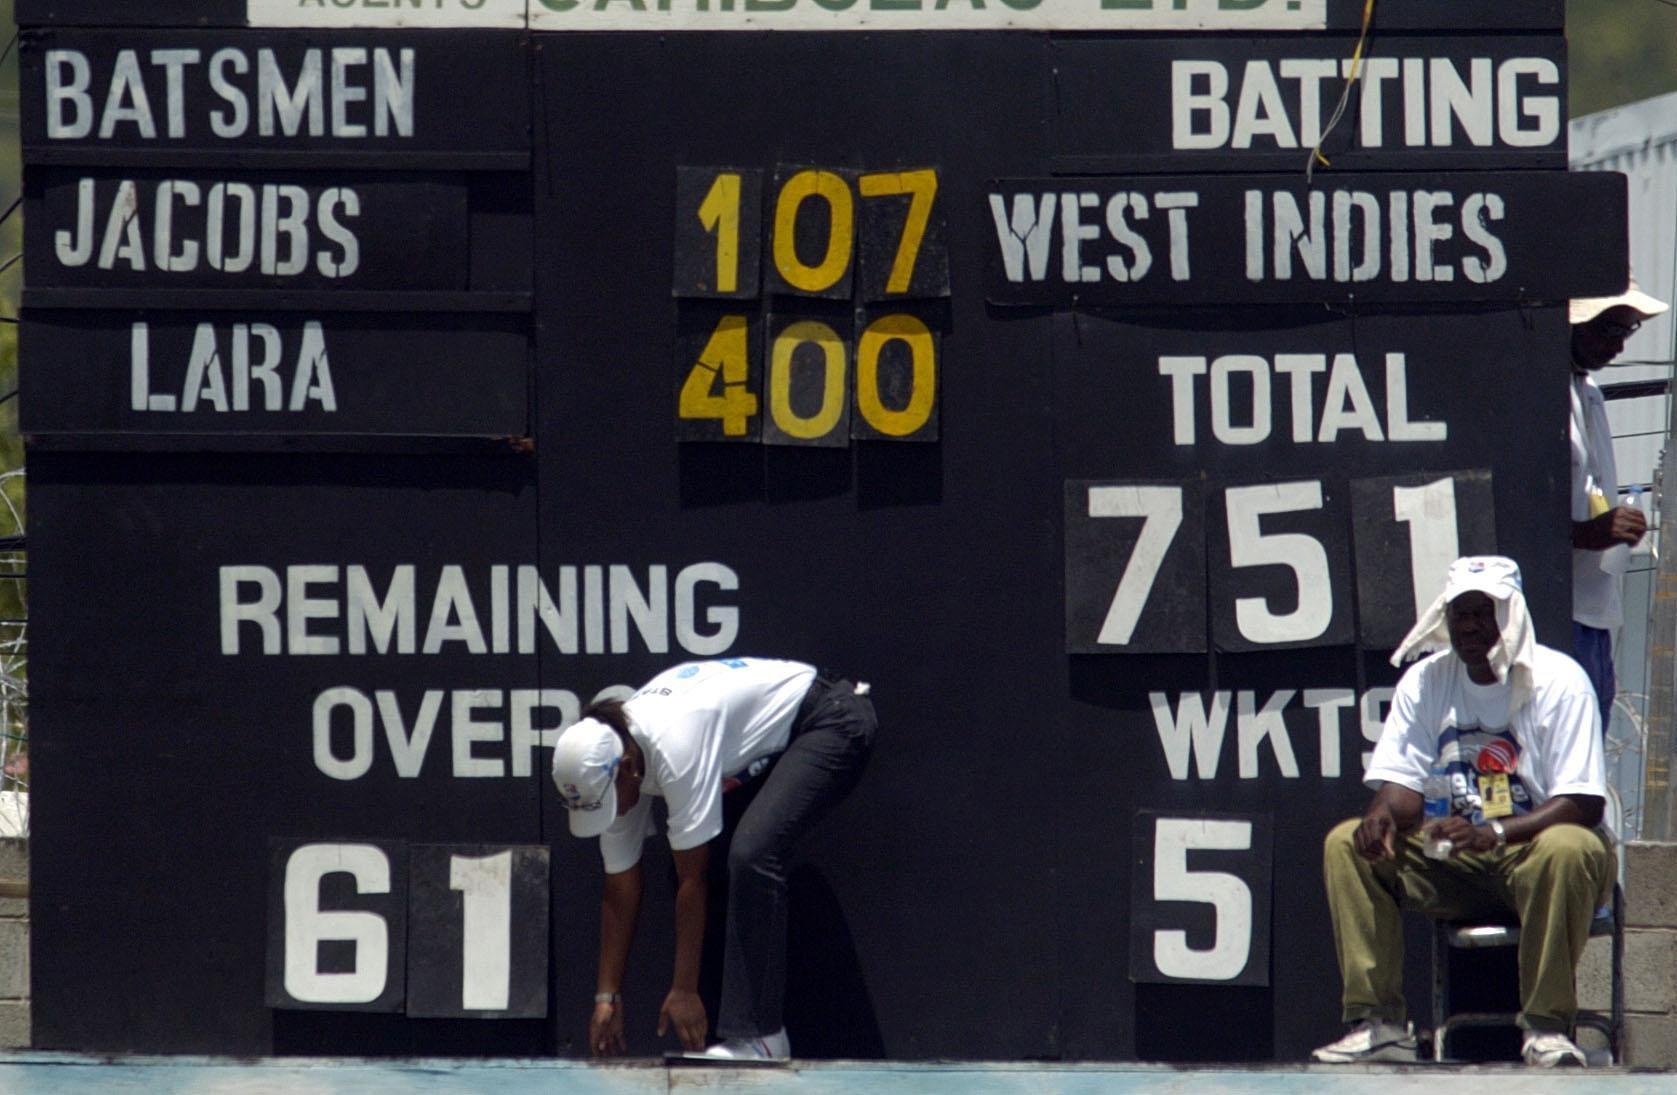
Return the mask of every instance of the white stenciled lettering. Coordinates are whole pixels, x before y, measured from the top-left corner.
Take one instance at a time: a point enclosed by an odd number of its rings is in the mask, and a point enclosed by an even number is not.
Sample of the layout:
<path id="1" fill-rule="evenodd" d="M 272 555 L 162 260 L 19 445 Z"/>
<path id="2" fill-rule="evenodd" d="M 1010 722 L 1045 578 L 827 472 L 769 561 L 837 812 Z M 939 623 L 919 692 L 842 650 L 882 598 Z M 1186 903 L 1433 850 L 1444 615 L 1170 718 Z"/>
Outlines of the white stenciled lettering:
<path id="1" fill-rule="evenodd" d="M 1254 779 L 1260 775 L 1259 747 L 1267 740 L 1274 755 L 1280 775 L 1288 779 L 1298 778 L 1300 773 L 1291 745 L 1291 741 L 1281 710 L 1290 703 L 1295 695 L 1294 691 L 1281 691 L 1273 694 L 1258 708 L 1256 692 L 1237 692 L 1237 739 L 1238 771 L 1241 779 Z"/>
<path id="2" fill-rule="evenodd" d="M 130 409 L 137 412 L 192 413 L 207 409 L 219 413 L 257 411 L 306 411 L 337 412 L 338 405 L 323 325 L 318 321 L 306 321 L 288 359 L 282 334 L 266 323 L 235 323 L 222 334 L 209 322 L 197 324 L 183 369 L 166 365 L 170 391 L 159 390 L 164 374 L 153 370 L 152 331 L 148 321 L 131 324 L 130 351 Z M 290 362 L 289 374 L 281 376 L 281 367 Z"/>
<path id="3" fill-rule="evenodd" d="M 220 568 L 221 652 L 238 656 L 257 637 L 261 654 L 320 653 L 315 644 L 329 638 L 334 650 L 353 655 L 538 653 L 542 634 L 560 654 L 623 654 L 642 649 L 662 655 L 676 646 L 691 654 L 709 656 L 726 652 L 738 637 L 739 607 L 718 597 L 739 590 L 738 574 L 723 563 L 699 562 L 678 568 L 655 564 L 641 571 L 626 565 L 559 566 L 550 585 L 536 566 L 494 566 L 484 576 L 450 563 L 425 576 L 410 564 L 399 565 L 382 580 L 363 566 L 332 567 L 331 574 L 310 570 L 293 579 L 290 568 L 237 565 Z M 302 630 L 280 626 L 281 615 L 293 612 L 288 600 L 306 593 L 310 602 L 301 618 L 317 622 Z"/>
<path id="4" fill-rule="evenodd" d="M 1482 57 L 1367 58 L 1353 92 L 1358 124 L 1351 130 L 1355 147 L 1376 150 L 1400 141 L 1405 147 L 1490 147 L 1539 148 L 1553 145 L 1561 138 L 1560 72 L 1555 60 L 1529 56 L 1500 59 Z M 1311 148 L 1321 139 L 1326 113 L 1335 98 L 1322 90 L 1350 73 L 1350 59 L 1298 58 L 1247 61 L 1236 68 L 1214 60 L 1182 59 L 1172 62 L 1170 83 L 1172 148 L 1180 151 Z"/>
<path id="5" fill-rule="evenodd" d="M 1299 708 L 1314 715 L 1318 755 L 1315 774 L 1324 779 L 1361 778 L 1372 754 L 1365 751 L 1354 772 L 1345 772 L 1342 712 L 1355 708 L 1362 743 L 1379 740 L 1384 706 L 1389 704 L 1394 690 L 1388 687 L 1371 689 L 1359 696 L 1354 689 L 1335 687 L 1279 690 L 1266 694 L 1251 691 L 1171 694 L 1155 692 L 1148 695 L 1161 751 L 1172 780 L 1215 781 L 1229 743 L 1228 727 L 1231 709 L 1235 714 L 1234 744 L 1239 780 L 1253 780 L 1265 778 L 1264 746 L 1273 759 L 1273 771 L 1284 779 L 1301 779 L 1302 771 L 1296 755 L 1286 713 Z"/>
<path id="6" fill-rule="evenodd" d="M 1139 192 L 1122 191 L 1104 196 L 1091 191 L 1012 194 L 1010 209 L 1007 195 L 993 193 L 988 196 L 1005 278 L 1014 283 L 1041 282 L 1053 275 L 1070 284 L 1098 282 L 1107 279 L 1122 283 L 1143 280 L 1155 268 L 1154 254 L 1168 254 L 1170 280 L 1181 282 L 1191 277 L 1189 212 L 1200 205 L 1200 194 L 1190 191 Z M 1061 262 L 1056 270 L 1049 262 L 1057 238 Z M 1165 212 L 1163 220 L 1150 216 L 1150 208 Z"/>
<path id="7" fill-rule="evenodd" d="M 95 192 L 95 179 L 83 178 L 78 182 L 75 224 L 74 230 L 59 229 L 54 232 L 55 255 L 59 263 L 67 267 L 83 266 L 92 258 L 94 244 Z"/>
<path id="8" fill-rule="evenodd" d="M 240 137 L 248 131 L 250 113 L 249 98 L 233 77 L 246 75 L 250 70 L 250 61 L 243 51 L 232 48 L 223 48 L 212 55 L 209 65 L 210 90 L 225 103 L 210 112 L 211 131 L 215 136 L 226 139 Z"/>
<path id="9" fill-rule="evenodd" d="M 1325 354 L 1223 355 L 1214 359 L 1189 355 L 1162 355 L 1157 362 L 1158 373 L 1170 381 L 1173 439 L 1176 445 L 1195 445 L 1200 438 L 1199 422 L 1209 419 L 1211 436 L 1219 443 L 1240 446 L 1261 444 L 1271 438 L 1277 418 L 1287 423 L 1287 435 L 1296 444 L 1333 444 L 1348 430 L 1371 442 L 1442 442 L 1448 439 L 1448 423 L 1414 418 L 1409 405 L 1406 354 L 1384 354 L 1385 384 L 1370 388 L 1356 355 L 1349 353 Z M 1317 387 L 1316 377 L 1326 373 L 1327 384 Z M 1375 397 L 1376 390 L 1383 393 L 1384 405 Z M 1274 376 L 1284 378 L 1284 383 L 1272 383 Z"/>
<path id="10" fill-rule="evenodd" d="M 318 50 L 307 51 L 292 83 L 288 83 L 273 50 L 262 50 L 258 57 L 258 133 L 262 136 L 272 136 L 279 132 L 291 137 L 303 133 L 315 137 L 323 135 L 325 115 L 321 74 L 321 58 Z"/>
<path id="11" fill-rule="evenodd" d="M 91 65 L 85 54 L 75 50 L 52 49 L 46 52 L 42 69 L 46 83 L 46 132 L 49 140 L 78 140 L 87 137 L 93 130 L 95 113 L 89 90 L 91 82 Z"/>
<path id="12" fill-rule="evenodd" d="M 1098 267 L 1082 262 L 1082 245 L 1084 241 L 1098 239 L 1101 232 L 1101 225 L 1085 223 L 1082 218 L 1082 211 L 1097 208 L 1100 203 L 1100 195 L 1094 192 L 1063 193 L 1060 198 L 1062 247 L 1062 279 L 1069 283 L 1100 280 L 1101 272 Z"/>
<path id="13" fill-rule="evenodd" d="M 484 709 L 499 709 L 503 702 L 503 692 L 497 689 L 457 690 L 452 695 L 452 775 L 456 778 L 499 778 L 504 774 L 505 764 L 501 758 L 481 756 L 477 749 L 478 743 L 498 743 L 504 741 L 505 731 L 503 721 L 477 718 L 477 712 Z"/>
<path id="14" fill-rule="evenodd" d="M 1477 192 L 1462 195 L 1446 190 L 1393 191 L 1382 198 L 1367 191 L 1266 191 L 1257 189 L 1244 191 L 1245 273 L 1249 282 L 1303 282 L 1353 284 L 1384 277 L 1393 282 L 1451 282 L 1460 274 L 1477 285 L 1498 282 L 1508 273 L 1507 252 L 1494 226 L 1505 218 L 1506 203 L 1499 193 Z"/>
<path id="15" fill-rule="evenodd" d="M 424 773 L 435 744 L 445 752 L 439 759 L 451 777 L 471 779 L 527 778 L 546 764 L 536 759 L 536 750 L 552 748 L 562 729 L 580 716 L 581 700 L 573 690 L 547 688 L 426 690 L 416 700 L 387 689 L 368 693 L 350 686 L 335 686 L 318 693 L 312 710 L 312 753 L 317 770 L 329 778 L 347 781 L 360 779 L 385 762 L 399 779 L 417 779 Z"/>
<path id="16" fill-rule="evenodd" d="M 347 140 L 415 135 L 416 54 L 414 49 L 348 45 L 283 54 L 272 49 L 220 48 L 205 59 L 200 49 L 118 50 L 106 71 L 97 70 L 84 51 L 49 49 L 44 58 L 47 136 L 51 140 L 181 140 L 209 134 L 228 141 L 256 136 L 275 139 L 320 138 Z"/>
<path id="17" fill-rule="evenodd" d="M 1252 147 L 1256 138 L 1265 138 L 1267 143 L 1279 148 L 1298 148 L 1298 139 L 1271 66 L 1264 61 L 1250 61 L 1246 63 L 1235 114 L 1231 144 L 1233 148 L 1247 149 Z"/>
<path id="18" fill-rule="evenodd" d="M 135 50 L 121 50 L 118 54 L 112 71 L 99 129 L 100 139 L 109 139 L 114 136 L 119 124 L 132 123 L 138 136 L 145 139 L 154 139 L 158 135 Z"/>
<path id="19" fill-rule="evenodd" d="M 1107 227 L 1115 241 L 1129 252 L 1129 257 L 1115 252 L 1107 258 L 1108 270 L 1113 279 L 1119 282 L 1137 281 L 1145 277 L 1152 264 L 1152 252 L 1145 238 L 1134 231 L 1130 224 L 1130 217 L 1143 221 L 1150 216 L 1147 198 L 1139 194 L 1120 194 L 1109 203 L 1107 209 Z"/>
<path id="20" fill-rule="evenodd" d="M 182 139 L 186 134 L 186 110 L 184 88 L 186 67 L 199 64 L 201 59 L 200 51 L 193 49 L 163 49 L 151 51 L 150 57 L 152 64 L 161 67 L 165 74 L 165 132 L 170 139 Z"/>
<path id="21" fill-rule="evenodd" d="M 1326 778 L 1338 778 L 1341 773 L 1341 731 L 1340 710 L 1356 705 L 1355 690 L 1344 688 L 1324 689 L 1306 689 L 1303 693 L 1303 703 L 1306 708 L 1316 710 L 1318 715 L 1320 766 L 1320 774 Z"/>
<path id="22" fill-rule="evenodd" d="M 1484 257 L 1468 254 L 1462 260 L 1462 269 L 1470 281 L 1481 284 L 1498 281 L 1506 274 L 1508 266 L 1506 251 L 1501 241 L 1490 229 L 1490 222 L 1503 220 L 1505 216 L 1505 203 L 1499 195 L 1492 193 L 1474 193 L 1462 205 L 1462 226 L 1467 238 L 1484 251 Z"/>
<path id="23" fill-rule="evenodd" d="M 172 179 L 157 181 L 148 201 L 136 180 L 122 179 L 103 209 L 97 181 L 83 177 L 75 188 L 74 228 L 55 231 L 53 256 L 64 267 L 79 267 L 94 261 L 97 268 L 189 274 L 205 268 L 234 275 L 255 267 L 270 277 L 298 277 L 312 268 L 321 276 L 334 280 L 352 277 L 361 267 L 359 240 L 345 222 L 360 217 L 362 205 L 358 192 L 348 187 L 331 187 L 316 195 L 297 185 L 218 182 L 205 189 L 199 181 Z M 150 248 L 144 229 L 149 219 Z"/>
<path id="24" fill-rule="evenodd" d="M 104 237 L 99 251 L 98 268 L 108 270 L 114 269 L 119 262 L 124 262 L 133 270 L 143 272 L 147 267 L 138 211 L 139 200 L 137 187 L 132 180 L 121 180 L 107 214 Z M 92 192 L 78 187 L 78 199 L 83 198 Z M 78 212 L 77 223 L 82 223 L 82 217 Z"/>
<path id="25" fill-rule="evenodd" d="M 1183 693 L 1174 708 L 1167 693 L 1150 693 L 1149 698 L 1159 739 L 1172 779 L 1188 780 L 1191 760 L 1199 779 L 1215 779 L 1227 727 L 1230 692 L 1214 692 L 1211 697 L 1211 706 L 1208 713 L 1204 696 L 1198 693 Z"/>
<path id="26" fill-rule="evenodd" d="M 1007 208 L 1003 195 L 992 193 L 989 200 L 1006 276 L 1013 283 L 1027 280 L 1040 281 L 1046 276 L 1057 196 L 1052 193 L 1041 194 L 1039 203 L 1029 194 L 1014 194 L 1011 213 Z"/>

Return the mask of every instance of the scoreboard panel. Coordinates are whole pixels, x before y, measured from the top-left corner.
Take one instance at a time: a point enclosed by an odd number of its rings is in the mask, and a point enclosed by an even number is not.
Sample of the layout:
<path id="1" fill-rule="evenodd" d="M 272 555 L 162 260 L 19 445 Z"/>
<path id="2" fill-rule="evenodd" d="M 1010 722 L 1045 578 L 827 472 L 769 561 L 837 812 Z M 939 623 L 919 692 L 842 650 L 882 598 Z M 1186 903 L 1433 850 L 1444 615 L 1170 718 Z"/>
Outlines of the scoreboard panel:
<path id="1" fill-rule="evenodd" d="M 1420 0 L 1380 12 L 1335 127 L 1365 8 L 1348 0 L 1010 0 L 990 6 L 880 0 L 631 5 L 584 0 L 168 3 L 20 0 L 29 269 L 21 336 L 32 505 L 35 1027 L 43 1049 L 252 1054 L 583 1054 L 597 943 L 598 851 L 570 837 L 545 773 L 552 741 L 588 700 L 635 686 L 675 660 L 745 654 L 795 657 L 871 681 L 883 728 L 869 773 L 793 870 L 788 1023 L 799 1056 L 1046 1059 L 1298 1059 L 1337 1027 L 1337 980 L 1320 881 L 1320 836 L 1367 799 L 1359 778 L 1397 675 L 1385 659 L 1456 553 L 1499 551 L 1520 560 L 1540 637 L 1562 643 L 1567 621 L 1565 300 L 1624 287 L 1624 180 L 1565 173 L 1562 4 Z M 667 853 L 649 852 L 651 885 L 626 992 L 631 1053 L 652 1055 L 669 954 Z"/>

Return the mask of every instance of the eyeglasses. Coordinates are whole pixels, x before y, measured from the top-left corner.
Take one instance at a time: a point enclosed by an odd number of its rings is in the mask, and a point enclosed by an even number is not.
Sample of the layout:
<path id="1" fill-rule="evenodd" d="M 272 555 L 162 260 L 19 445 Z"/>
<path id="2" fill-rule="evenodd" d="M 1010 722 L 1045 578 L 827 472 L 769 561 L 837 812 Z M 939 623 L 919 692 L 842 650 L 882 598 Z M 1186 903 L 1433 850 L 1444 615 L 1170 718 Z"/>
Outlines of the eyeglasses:
<path id="1" fill-rule="evenodd" d="M 600 809 L 605 801 L 603 793 L 591 803 L 583 802 L 580 790 L 573 784 L 566 783 L 560 787 L 560 802 L 567 811 L 593 812 Z M 610 762 L 607 772 L 607 786 L 616 779 L 621 761 L 621 757 Z"/>
<path id="2" fill-rule="evenodd" d="M 1637 332 L 1642 324 L 1640 320 L 1634 321 L 1628 324 L 1604 320 L 1593 324 L 1595 332 L 1606 339 L 1615 340 L 1624 340 Z"/>

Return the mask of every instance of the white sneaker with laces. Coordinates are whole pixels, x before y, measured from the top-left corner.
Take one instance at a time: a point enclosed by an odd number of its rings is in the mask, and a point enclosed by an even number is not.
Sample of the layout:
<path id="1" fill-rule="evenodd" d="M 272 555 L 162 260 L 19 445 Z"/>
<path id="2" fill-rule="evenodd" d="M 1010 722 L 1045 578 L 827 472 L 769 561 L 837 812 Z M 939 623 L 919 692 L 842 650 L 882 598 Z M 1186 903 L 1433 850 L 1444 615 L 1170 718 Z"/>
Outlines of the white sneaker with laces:
<path id="1" fill-rule="evenodd" d="M 733 1060 L 784 1061 L 790 1058 L 789 1040 L 784 1028 L 771 1034 L 755 1037 L 727 1039 L 709 1047 L 703 1052 L 702 1057 L 717 1060 Z"/>
<path id="2" fill-rule="evenodd" d="M 1587 1056 L 1565 1033 L 1526 1031 L 1522 1046 L 1522 1057 L 1528 1065 L 1547 1068 L 1562 1067 L 1587 1067 Z"/>
<path id="3" fill-rule="evenodd" d="M 1313 1051 L 1312 1058 L 1317 1062 L 1335 1064 L 1369 1062 L 1413 1062 L 1417 1060 L 1417 1043 L 1411 1026 L 1374 1019 L 1367 1019 L 1357 1023 L 1343 1038 Z"/>

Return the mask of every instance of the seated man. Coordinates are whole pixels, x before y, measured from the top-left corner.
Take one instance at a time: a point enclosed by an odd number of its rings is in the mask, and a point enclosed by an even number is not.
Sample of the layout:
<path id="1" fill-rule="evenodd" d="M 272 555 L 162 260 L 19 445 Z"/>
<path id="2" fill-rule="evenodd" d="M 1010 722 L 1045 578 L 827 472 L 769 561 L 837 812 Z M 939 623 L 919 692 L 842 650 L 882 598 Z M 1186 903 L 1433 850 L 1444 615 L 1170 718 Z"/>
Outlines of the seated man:
<path id="1" fill-rule="evenodd" d="M 1612 849 L 1600 828 L 1607 790 L 1596 697 L 1581 667 L 1566 655 L 1535 643 L 1515 563 L 1501 557 L 1472 557 L 1453 562 L 1443 591 L 1393 655 L 1393 664 L 1444 645 L 1401 677 L 1365 780 L 1377 790 L 1363 817 L 1343 822 L 1325 840 L 1324 874 L 1343 985 L 1342 1010 L 1351 1032 L 1312 1054 L 1320 1062 L 1413 1060 L 1416 1052 L 1402 991 L 1403 938 L 1400 905 L 1449 919 L 1515 914 L 1522 927 L 1518 956 L 1524 1060 L 1539 1066 L 1585 1065 L 1585 1057 L 1569 1037 L 1577 1008 L 1574 977 L 1595 909 L 1608 897 L 1617 872 Z M 1449 773 L 1452 813 L 1428 828 L 1451 848 L 1431 859 L 1423 851 L 1423 781 L 1436 766 Z"/>
<path id="2" fill-rule="evenodd" d="M 679 665 L 661 673 L 628 700 L 591 703 L 554 744 L 552 774 L 576 837 L 599 837 L 605 874 L 595 1004 L 589 1026 L 589 1050 L 598 1057 L 626 1051 L 621 990 L 642 894 L 641 846 L 654 827 L 649 796 L 663 797 L 676 875 L 674 972 L 659 1013 L 658 1034 L 673 1029 L 687 1051 L 704 1050 L 709 1024 L 698 990 L 708 891 L 709 847 L 724 830 L 722 794 L 767 767 L 761 787 L 732 832 L 728 855 L 728 899 L 718 1032 L 723 1041 L 703 1052 L 719 1060 L 788 1058 L 791 1050 L 782 1020 L 786 960 L 787 872 L 792 853 L 807 831 L 854 787 L 869 754 L 877 723 L 866 685 L 820 678 L 809 664 L 756 658 L 731 658 Z"/>

